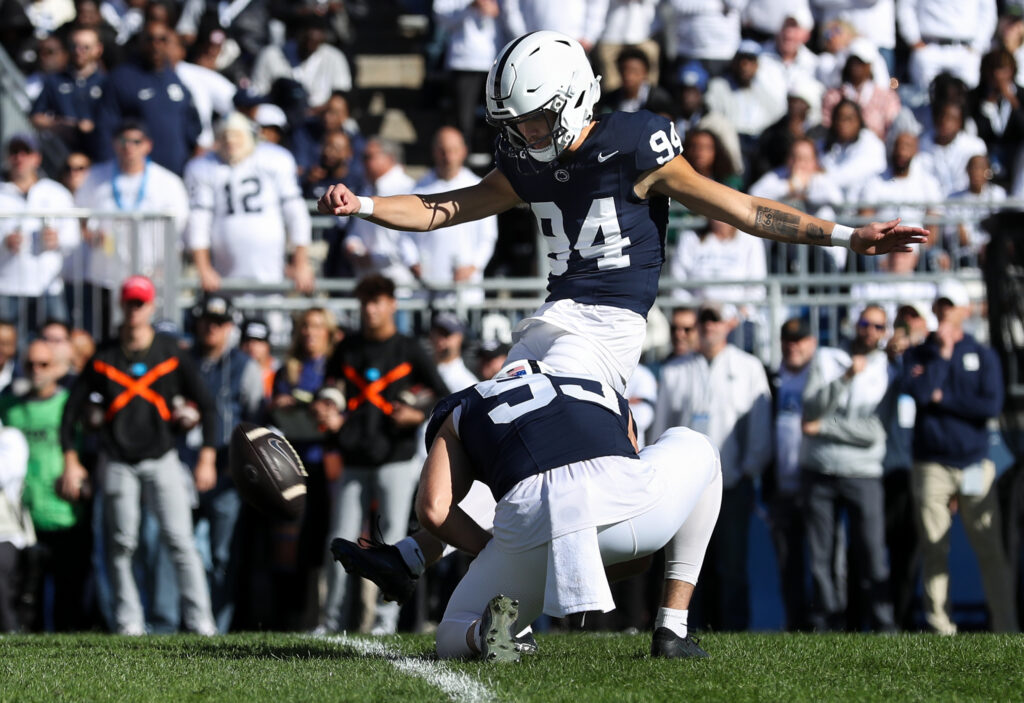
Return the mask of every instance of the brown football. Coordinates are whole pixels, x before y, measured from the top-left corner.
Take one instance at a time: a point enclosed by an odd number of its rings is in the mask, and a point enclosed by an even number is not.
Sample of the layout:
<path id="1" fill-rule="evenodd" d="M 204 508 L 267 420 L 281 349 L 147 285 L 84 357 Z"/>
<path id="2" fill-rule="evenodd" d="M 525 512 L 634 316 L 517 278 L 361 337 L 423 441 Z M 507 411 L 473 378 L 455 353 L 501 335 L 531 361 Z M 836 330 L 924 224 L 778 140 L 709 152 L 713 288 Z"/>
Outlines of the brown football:
<path id="1" fill-rule="evenodd" d="M 244 500 L 266 516 L 289 520 L 299 517 L 303 512 L 306 496 L 306 471 L 299 456 L 285 438 L 268 428 L 250 423 L 239 423 L 232 432 L 229 448 L 229 468 L 237 489 Z"/>

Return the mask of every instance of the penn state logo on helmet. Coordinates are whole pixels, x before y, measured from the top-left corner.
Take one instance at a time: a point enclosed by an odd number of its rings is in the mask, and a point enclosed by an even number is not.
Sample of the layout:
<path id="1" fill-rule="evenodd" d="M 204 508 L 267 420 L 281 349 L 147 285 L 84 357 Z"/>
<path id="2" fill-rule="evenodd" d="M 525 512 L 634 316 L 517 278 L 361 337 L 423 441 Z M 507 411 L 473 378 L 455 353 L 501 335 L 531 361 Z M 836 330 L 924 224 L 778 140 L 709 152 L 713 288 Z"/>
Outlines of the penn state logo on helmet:
<path id="1" fill-rule="evenodd" d="M 600 97 L 599 78 L 594 73 L 583 47 L 576 40 L 557 32 L 544 30 L 530 33 L 511 41 L 498 55 L 488 75 L 485 92 L 488 121 L 501 129 L 500 147 L 517 157 L 526 153 L 538 162 L 551 163 L 575 141 L 593 117 L 595 105 Z M 543 118 L 548 124 L 547 132 L 527 140 L 519 125 L 534 118 Z"/>

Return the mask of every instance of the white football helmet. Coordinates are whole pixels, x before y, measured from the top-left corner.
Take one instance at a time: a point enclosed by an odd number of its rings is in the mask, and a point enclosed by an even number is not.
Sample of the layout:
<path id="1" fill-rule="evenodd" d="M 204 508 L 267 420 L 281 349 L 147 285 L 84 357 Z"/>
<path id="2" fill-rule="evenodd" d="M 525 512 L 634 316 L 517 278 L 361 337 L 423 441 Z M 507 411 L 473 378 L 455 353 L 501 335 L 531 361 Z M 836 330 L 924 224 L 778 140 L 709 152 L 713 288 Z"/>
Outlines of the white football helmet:
<path id="1" fill-rule="evenodd" d="M 574 142 L 593 117 L 594 107 L 600 96 L 599 78 L 594 73 L 583 47 L 575 40 L 558 32 L 545 30 L 530 33 L 513 40 L 502 49 L 489 72 L 485 89 L 488 121 L 501 129 L 501 142 L 515 154 L 520 155 L 525 150 L 538 162 L 549 163 Z M 546 110 L 551 133 L 542 139 L 529 144 L 517 128 L 517 123 L 544 114 Z"/>

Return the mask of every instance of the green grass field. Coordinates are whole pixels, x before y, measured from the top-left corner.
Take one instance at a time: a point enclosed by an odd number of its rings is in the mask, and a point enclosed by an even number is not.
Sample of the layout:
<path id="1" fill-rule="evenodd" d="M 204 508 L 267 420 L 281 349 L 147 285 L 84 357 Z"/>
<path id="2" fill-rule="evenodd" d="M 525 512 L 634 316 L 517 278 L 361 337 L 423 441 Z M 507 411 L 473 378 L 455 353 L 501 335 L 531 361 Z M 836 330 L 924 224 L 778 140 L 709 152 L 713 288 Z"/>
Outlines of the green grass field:
<path id="1" fill-rule="evenodd" d="M 329 638 L 276 634 L 241 634 L 209 639 L 192 636 L 118 637 L 102 635 L 0 637 L 0 701 L 218 701 L 317 701 L 465 701 L 518 701 L 592 703 L 627 701 L 901 701 L 1018 701 L 1024 699 L 1024 637 L 970 634 L 949 638 L 926 635 L 879 636 L 859 635 L 709 634 L 701 640 L 713 659 L 702 661 L 652 661 L 646 654 L 650 635 L 579 634 L 538 635 L 541 652 L 517 664 L 489 665 L 478 662 L 439 662 L 433 655 L 433 640 L 428 635 L 403 635 L 381 638 L 353 635 Z"/>

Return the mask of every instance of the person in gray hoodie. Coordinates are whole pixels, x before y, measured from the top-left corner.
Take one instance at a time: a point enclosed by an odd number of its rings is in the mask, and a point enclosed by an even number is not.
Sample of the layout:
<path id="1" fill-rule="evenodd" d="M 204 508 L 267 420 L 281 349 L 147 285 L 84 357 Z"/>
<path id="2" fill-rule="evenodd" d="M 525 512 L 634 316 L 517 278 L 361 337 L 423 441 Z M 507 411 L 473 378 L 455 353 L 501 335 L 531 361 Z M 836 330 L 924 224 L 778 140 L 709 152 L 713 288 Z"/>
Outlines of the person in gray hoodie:
<path id="1" fill-rule="evenodd" d="M 810 617 L 815 630 L 841 629 L 844 619 L 843 598 L 833 574 L 836 523 L 839 511 L 845 510 L 849 521 L 850 553 L 860 557 L 860 583 L 855 585 L 866 594 L 872 630 L 894 631 L 893 610 L 888 588 L 889 571 L 884 532 L 884 495 L 882 479 L 887 433 L 878 413 L 891 401 L 893 378 L 886 353 L 878 347 L 888 327 L 884 308 L 871 304 L 861 313 L 848 354 L 815 354 L 803 395 L 801 463 L 804 478 L 810 563 L 815 594 Z"/>

